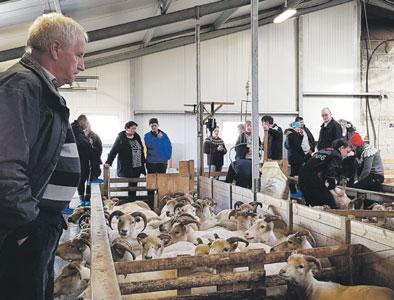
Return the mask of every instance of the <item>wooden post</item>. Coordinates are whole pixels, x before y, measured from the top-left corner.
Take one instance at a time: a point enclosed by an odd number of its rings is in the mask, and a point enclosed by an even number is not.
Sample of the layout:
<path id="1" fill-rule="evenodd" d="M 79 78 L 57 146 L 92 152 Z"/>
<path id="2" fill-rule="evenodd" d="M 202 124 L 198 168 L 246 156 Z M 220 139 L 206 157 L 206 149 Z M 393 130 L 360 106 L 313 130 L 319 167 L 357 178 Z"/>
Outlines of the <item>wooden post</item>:
<path id="1" fill-rule="evenodd" d="M 348 255 L 347 258 L 348 270 L 349 274 L 348 279 L 349 277 L 349 282 L 347 282 L 351 285 L 353 285 L 354 280 L 353 279 L 354 270 L 353 265 L 353 248 L 351 244 L 351 220 L 355 217 L 350 216 L 345 218 L 345 242 L 349 247 Z"/>
<path id="2" fill-rule="evenodd" d="M 265 262 L 264 260 L 260 262 L 249 263 L 249 271 L 258 272 L 264 273 L 264 275 L 261 280 L 262 281 L 255 282 L 251 282 L 249 286 L 250 289 L 258 289 L 265 285 L 265 270 L 264 266 Z M 266 289 L 265 289 L 261 291 L 261 299 L 265 299 L 266 295 Z"/>
<path id="3" fill-rule="evenodd" d="M 217 269 L 217 274 L 222 275 L 224 275 L 224 273 L 232 273 L 233 269 L 231 266 L 224 265 L 222 266 L 218 266 Z M 233 285 L 231 284 L 228 284 L 224 285 L 218 285 L 217 287 L 217 291 L 226 291 L 224 292 L 232 291 L 233 289 Z"/>
<path id="4" fill-rule="evenodd" d="M 288 234 L 292 234 L 293 232 L 293 201 L 294 200 L 290 199 L 288 201 Z"/>
<path id="5" fill-rule="evenodd" d="M 107 196 L 105 197 L 109 198 L 109 188 L 110 172 L 109 167 L 104 166 L 103 170 L 104 184 L 103 188 L 104 196 Z"/>
<path id="6" fill-rule="evenodd" d="M 186 268 L 178 268 L 177 271 L 177 278 L 182 277 L 183 277 L 187 276 L 191 274 L 190 269 Z M 191 289 L 189 288 L 185 288 L 187 289 L 179 289 L 177 290 L 177 294 L 178 296 L 182 296 L 191 295 Z M 185 257 L 190 255 L 180 255 L 177 257 Z"/>
<path id="7" fill-rule="evenodd" d="M 229 198 L 230 202 L 230 209 L 233 209 L 233 197 L 232 192 L 233 186 L 234 185 L 230 184 L 230 188 L 229 189 L 230 193 L 229 197 L 230 196 Z"/>
<path id="8" fill-rule="evenodd" d="M 264 160 L 263 160 L 264 162 L 268 160 L 268 130 L 264 130 Z"/>

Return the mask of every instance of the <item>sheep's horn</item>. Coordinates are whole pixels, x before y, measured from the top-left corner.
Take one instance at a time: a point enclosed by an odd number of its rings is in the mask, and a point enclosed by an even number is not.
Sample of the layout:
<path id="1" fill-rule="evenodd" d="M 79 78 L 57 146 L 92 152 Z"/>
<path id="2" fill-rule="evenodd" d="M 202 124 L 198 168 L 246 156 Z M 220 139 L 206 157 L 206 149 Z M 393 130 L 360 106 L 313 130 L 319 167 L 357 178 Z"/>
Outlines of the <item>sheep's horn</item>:
<path id="1" fill-rule="evenodd" d="M 248 203 L 254 207 L 254 212 L 258 211 L 257 210 L 257 208 L 259 205 L 261 209 L 263 207 L 262 203 L 257 201 L 253 201 L 253 202 Z"/>
<path id="2" fill-rule="evenodd" d="M 228 218 L 229 220 L 232 216 L 236 217 L 236 215 L 237 211 L 235 210 L 233 210 L 229 213 Z"/>
<path id="3" fill-rule="evenodd" d="M 144 213 L 140 212 L 135 212 L 131 213 L 131 216 L 135 217 L 133 218 L 140 217 L 142 218 L 144 222 L 144 226 L 142 230 L 140 231 L 144 231 L 147 225 L 147 219 Z"/>
<path id="4" fill-rule="evenodd" d="M 311 243 L 314 248 L 316 246 L 316 242 L 314 238 L 310 232 L 306 230 L 301 230 L 303 231 L 299 231 L 293 236 L 297 237 L 306 236 L 307 238 L 309 237 Z"/>
<path id="5" fill-rule="evenodd" d="M 112 212 L 110 216 L 109 215 L 109 220 L 108 220 L 110 228 L 113 230 L 112 225 L 112 221 L 113 217 L 117 217 L 117 218 L 125 214 L 121 211 L 119 210 L 115 210 L 117 211 Z"/>
<path id="6" fill-rule="evenodd" d="M 231 238 L 227 238 L 227 242 L 229 242 L 231 244 L 238 243 L 236 242 L 241 242 L 245 243 L 246 247 L 249 245 L 249 242 L 246 240 L 242 238 L 238 237 L 229 237 Z"/>
<path id="7" fill-rule="evenodd" d="M 91 219 L 90 213 L 84 213 L 80 218 L 78 222 L 78 225 L 81 230 L 82 228 L 82 223 L 84 222 L 90 225 L 90 217 Z M 84 228 L 86 228 L 85 226 Z"/>
<path id="8" fill-rule="evenodd" d="M 237 201 L 234 205 L 234 209 L 240 208 L 238 207 L 243 204 L 245 204 L 241 201 Z"/>
<path id="9" fill-rule="evenodd" d="M 198 209 L 202 209 L 203 207 L 200 203 L 196 202 L 190 205 L 192 205 L 192 206 Z"/>
<path id="10" fill-rule="evenodd" d="M 317 266 L 318 270 L 318 272 L 320 272 L 322 268 L 321 264 L 319 260 L 312 256 L 304 256 L 305 259 L 309 264 L 310 262 L 315 264 Z"/>
<path id="11" fill-rule="evenodd" d="M 177 209 L 186 205 L 183 203 L 177 203 L 174 207 L 174 211 L 175 213 Z"/>
<path id="12" fill-rule="evenodd" d="M 194 218 L 196 217 L 188 213 L 184 212 L 183 212 L 179 214 L 174 222 L 177 220 L 178 220 L 184 217 L 194 220 L 197 220 Z"/>
<path id="13" fill-rule="evenodd" d="M 204 243 L 203 242 L 201 238 L 199 237 L 196 239 L 198 244 L 200 245 Z"/>
<path id="14" fill-rule="evenodd" d="M 216 233 L 214 233 L 214 238 L 216 239 L 220 239 L 219 235 Z"/>
<path id="15" fill-rule="evenodd" d="M 118 239 L 120 240 L 115 240 L 113 247 L 122 251 L 126 251 L 130 253 L 132 256 L 134 261 L 136 258 L 136 256 L 132 249 L 132 247 L 128 241 L 123 239 Z"/>
<path id="16" fill-rule="evenodd" d="M 179 222 L 181 225 L 185 226 L 189 224 L 194 224 L 192 223 L 199 225 L 201 224 L 196 220 L 183 220 Z"/>
<path id="17" fill-rule="evenodd" d="M 142 232 L 138 234 L 137 236 L 137 240 L 139 243 L 143 243 L 142 242 L 147 236 L 147 234 Z"/>
<path id="18" fill-rule="evenodd" d="M 266 215 L 264 219 L 264 221 L 268 223 L 271 222 L 275 221 L 280 220 L 280 217 L 275 215 Z"/>

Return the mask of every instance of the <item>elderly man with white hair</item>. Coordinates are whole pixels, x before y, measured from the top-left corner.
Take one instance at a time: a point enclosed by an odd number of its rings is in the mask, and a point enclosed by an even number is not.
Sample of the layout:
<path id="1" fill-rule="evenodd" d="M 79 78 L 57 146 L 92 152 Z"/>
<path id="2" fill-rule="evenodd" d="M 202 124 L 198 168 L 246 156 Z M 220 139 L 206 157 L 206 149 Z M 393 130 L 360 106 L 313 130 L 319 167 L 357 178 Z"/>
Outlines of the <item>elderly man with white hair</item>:
<path id="1" fill-rule="evenodd" d="M 53 299 L 54 269 L 54 257 L 59 239 L 66 224 L 61 213 L 71 200 L 77 188 L 80 174 L 80 167 L 77 149 L 69 121 L 69 111 L 63 98 L 58 91 L 58 87 L 72 83 L 79 72 L 84 70 L 84 56 L 87 37 L 84 28 L 72 19 L 56 13 L 39 16 L 29 29 L 26 52 L 19 62 L 0 75 L 0 99 L 1 103 L 0 118 L 0 280 L 1 299 L 17 299 Z"/>
<path id="2" fill-rule="evenodd" d="M 317 145 L 317 149 L 319 150 L 327 148 L 332 146 L 332 142 L 337 139 L 342 138 L 342 128 L 340 124 L 336 121 L 335 121 L 329 108 L 327 107 L 326 107 L 321 110 L 321 115 L 323 119 L 323 123 L 320 130 L 319 137 Z"/>

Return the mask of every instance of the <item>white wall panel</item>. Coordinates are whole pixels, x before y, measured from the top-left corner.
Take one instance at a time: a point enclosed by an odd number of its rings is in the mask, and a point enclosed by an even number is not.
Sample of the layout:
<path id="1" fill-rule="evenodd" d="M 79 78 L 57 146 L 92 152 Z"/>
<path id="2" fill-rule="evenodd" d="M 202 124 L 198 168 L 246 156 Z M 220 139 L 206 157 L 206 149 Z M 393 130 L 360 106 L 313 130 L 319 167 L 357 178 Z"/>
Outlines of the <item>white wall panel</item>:
<path id="1" fill-rule="evenodd" d="M 182 111 L 184 103 L 195 103 L 195 65 L 195 45 L 190 45 L 134 59 L 132 65 L 141 64 L 137 69 L 132 67 L 133 77 L 138 78 L 140 84 L 134 87 L 139 91 L 135 92 L 136 111 L 150 111 L 155 110 Z M 223 107 L 222 111 L 239 112 L 241 107 L 241 100 L 246 98 L 245 86 L 250 74 L 250 50 L 251 44 L 249 30 L 234 34 L 202 42 L 201 47 L 201 88 L 203 101 L 233 101 L 236 105 Z M 291 20 L 280 25 L 270 24 L 259 28 L 260 78 L 260 88 L 261 110 L 268 111 L 295 111 L 296 86 L 295 21 Z"/>
<path id="2" fill-rule="evenodd" d="M 79 114 L 98 115 L 111 115 L 118 116 L 119 120 L 119 124 L 108 124 L 108 126 L 113 126 L 115 131 L 120 131 L 123 127 L 124 123 L 130 119 L 130 62 L 126 61 L 89 69 L 79 75 L 96 75 L 99 77 L 97 91 L 69 92 L 62 92 L 65 99 L 70 110 L 70 121 L 74 120 Z M 90 81 L 85 85 L 94 85 L 95 81 Z"/>
<path id="3" fill-rule="evenodd" d="M 320 11 L 303 16 L 301 20 L 303 28 L 303 44 L 301 49 L 303 57 L 303 92 L 342 92 L 349 93 L 359 91 L 359 71 L 360 73 L 359 48 L 358 11 L 356 2 L 349 2 L 349 3 Z M 303 115 L 306 122 L 316 135 L 317 134 L 321 123 L 320 111 L 322 107 L 329 106 L 335 119 L 344 118 L 357 124 L 358 108 L 358 101 L 351 98 L 319 98 L 305 97 L 303 103 L 304 110 Z"/>

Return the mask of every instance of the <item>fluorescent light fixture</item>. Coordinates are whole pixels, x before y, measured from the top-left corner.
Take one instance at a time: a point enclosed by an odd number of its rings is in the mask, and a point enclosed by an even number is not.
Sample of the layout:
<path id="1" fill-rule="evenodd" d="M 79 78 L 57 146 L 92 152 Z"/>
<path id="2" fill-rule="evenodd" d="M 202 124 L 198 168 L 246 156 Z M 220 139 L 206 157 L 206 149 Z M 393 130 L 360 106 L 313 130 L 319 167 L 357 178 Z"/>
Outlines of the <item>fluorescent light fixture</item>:
<path id="1" fill-rule="evenodd" d="M 287 8 L 287 9 L 277 16 L 273 21 L 275 23 L 281 23 L 288 19 L 296 14 L 297 10 L 293 8 Z"/>

